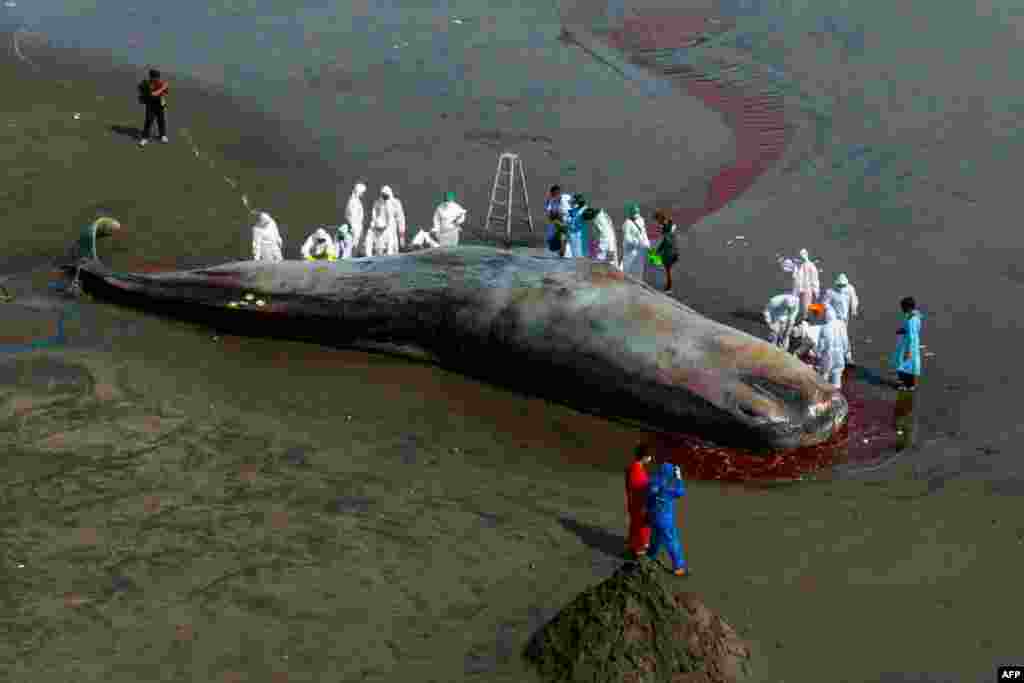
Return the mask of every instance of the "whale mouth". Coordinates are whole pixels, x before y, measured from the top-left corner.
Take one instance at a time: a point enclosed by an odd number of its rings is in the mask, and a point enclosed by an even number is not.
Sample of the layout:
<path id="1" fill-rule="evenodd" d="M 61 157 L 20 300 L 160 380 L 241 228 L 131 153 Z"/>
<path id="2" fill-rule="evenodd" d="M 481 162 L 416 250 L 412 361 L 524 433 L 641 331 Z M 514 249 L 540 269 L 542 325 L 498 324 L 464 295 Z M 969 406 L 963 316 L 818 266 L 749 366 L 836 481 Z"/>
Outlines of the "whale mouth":
<path id="1" fill-rule="evenodd" d="M 846 419 L 848 407 L 840 392 L 821 393 L 786 384 L 761 376 L 740 376 L 738 388 L 730 395 L 731 410 L 749 427 L 771 435 L 769 440 L 781 445 L 800 446 L 813 445 L 827 440 L 838 426 Z"/>

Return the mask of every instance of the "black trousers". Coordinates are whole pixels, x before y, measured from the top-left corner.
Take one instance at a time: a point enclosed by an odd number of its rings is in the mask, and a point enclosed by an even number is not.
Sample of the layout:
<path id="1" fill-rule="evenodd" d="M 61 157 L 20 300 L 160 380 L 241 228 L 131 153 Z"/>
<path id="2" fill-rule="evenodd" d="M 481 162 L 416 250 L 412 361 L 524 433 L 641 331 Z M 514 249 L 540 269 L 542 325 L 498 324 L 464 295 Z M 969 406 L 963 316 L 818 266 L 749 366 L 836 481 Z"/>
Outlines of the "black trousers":
<path id="1" fill-rule="evenodd" d="M 916 384 L 916 376 L 912 374 L 908 373 L 901 372 L 897 372 L 898 377 L 903 388 L 911 389 L 915 388 Z"/>
<path id="2" fill-rule="evenodd" d="M 155 121 L 157 125 L 159 134 L 163 138 L 167 133 L 165 108 L 158 104 L 156 105 L 146 105 L 145 121 L 142 133 L 142 138 L 147 140 L 150 136 L 151 130 Z"/>

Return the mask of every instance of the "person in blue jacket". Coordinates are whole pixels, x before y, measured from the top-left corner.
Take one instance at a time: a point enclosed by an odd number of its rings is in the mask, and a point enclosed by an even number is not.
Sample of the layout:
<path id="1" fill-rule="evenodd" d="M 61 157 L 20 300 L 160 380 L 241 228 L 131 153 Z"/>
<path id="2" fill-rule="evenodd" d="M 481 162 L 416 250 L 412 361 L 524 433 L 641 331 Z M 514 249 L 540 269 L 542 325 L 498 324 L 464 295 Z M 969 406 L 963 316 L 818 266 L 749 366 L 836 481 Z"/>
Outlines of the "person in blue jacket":
<path id="1" fill-rule="evenodd" d="M 688 577 L 689 573 L 683 553 L 675 520 L 675 499 L 685 495 L 685 487 L 679 467 L 670 463 L 660 463 L 649 483 L 647 508 L 652 536 L 647 556 L 652 559 L 656 559 L 664 545 L 672 561 L 674 575 Z"/>
<path id="2" fill-rule="evenodd" d="M 587 207 L 586 198 L 581 194 L 576 194 L 572 197 L 568 219 L 568 246 L 567 255 L 571 258 L 581 258 L 589 256 L 586 225 L 582 215 Z"/>
<path id="3" fill-rule="evenodd" d="M 921 373 L 921 353 L 920 334 L 922 318 L 921 314 L 917 309 L 916 303 L 913 297 L 906 297 L 899 302 L 905 319 L 897 334 L 897 347 L 891 359 L 891 363 L 899 378 L 901 390 L 912 391 L 916 388 L 917 379 Z"/>

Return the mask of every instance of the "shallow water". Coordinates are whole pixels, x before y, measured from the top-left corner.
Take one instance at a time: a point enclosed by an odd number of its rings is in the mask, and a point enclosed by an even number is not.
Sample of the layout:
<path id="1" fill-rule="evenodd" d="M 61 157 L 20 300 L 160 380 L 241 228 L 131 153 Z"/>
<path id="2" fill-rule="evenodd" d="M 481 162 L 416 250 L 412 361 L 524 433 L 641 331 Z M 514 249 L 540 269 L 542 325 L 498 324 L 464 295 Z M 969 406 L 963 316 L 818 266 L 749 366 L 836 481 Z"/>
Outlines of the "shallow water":
<path id="1" fill-rule="evenodd" d="M 413 224 L 420 224 L 443 190 L 456 188 L 477 222 L 483 219 L 498 152 L 510 147 L 524 155 L 533 203 L 538 203 L 552 176 L 577 183 L 593 196 L 622 204 L 618 175 L 598 148 L 604 131 L 619 130 L 624 119 L 638 115 L 651 121 L 650 102 L 625 103 L 621 79 L 571 46 L 559 42 L 560 18 L 551 3 L 383 2 L 283 4 L 275 1 L 203 3 L 192 0 L 162 9 L 139 8 L 128 2 L 69 4 L 45 1 L 0 10 L 0 23 L 37 32 L 55 46 L 102 51 L 127 64 L 161 66 L 167 72 L 188 74 L 272 112 L 289 123 L 283 133 L 312 140 L 339 175 L 343 199 L 357 176 L 370 179 L 371 193 L 381 184 L 391 184 L 410 209 Z M 713 133 L 710 147 L 698 139 L 688 140 L 674 123 L 665 122 L 632 141 L 636 157 L 681 145 L 698 158 L 715 155 L 719 142 Z M 656 168 L 632 167 L 635 188 L 665 185 Z M 172 109 L 169 123 L 175 131 L 196 113 Z M 701 125 L 715 126 L 714 115 Z"/>

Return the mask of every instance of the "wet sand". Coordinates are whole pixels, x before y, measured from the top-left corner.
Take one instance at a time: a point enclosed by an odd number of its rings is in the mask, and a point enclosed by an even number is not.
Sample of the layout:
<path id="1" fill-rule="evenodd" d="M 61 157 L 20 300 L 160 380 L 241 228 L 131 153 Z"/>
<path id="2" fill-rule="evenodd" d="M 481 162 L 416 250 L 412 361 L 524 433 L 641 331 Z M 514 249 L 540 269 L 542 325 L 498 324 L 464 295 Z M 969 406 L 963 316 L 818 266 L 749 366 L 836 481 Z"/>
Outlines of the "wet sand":
<path id="1" fill-rule="evenodd" d="M 183 680 L 323 680 L 530 680 L 517 656 L 530 631 L 585 586 L 613 571 L 624 539 L 620 468 L 636 432 L 431 368 L 385 357 L 228 337 L 87 302 L 68 317 L 65 346 L 2 358 L 4 466 L 4 619 L 11 632 L 0 662 L 17 679 L 65 681 L 70 673 L 136 681 L 174 675 Z M 839 680 L 987 680 L 995 664 L 1015 657 L 1014 613 L 1003 608 L 1024 550 L 1017 500 L 979 481 L 941 476 L 948 461 L 985 466 L 992 424 L 949 441 L 926 429 L 922 450 L 895 461 L 877 481 L 845 480 L 758 489 L 694 482 L 679 518 L 696 576 L 688 583 L 751 640 L 763 681 L 812 681 L 839 668 Z M 240 200 L 222 176 L 233 177 L 256 204 L 279 203 L 287 225 L 313 223 L 337 208 L 330 171 L 305 149 L 275 150 L 272 121 L 198 90 L 210 127 L 189 126 L 199 149 L 210 149 L 217 173 L 180 144 L 139 149 L 108 127 L 137 125 L 131 78 L 76 75 L 66 87 L 4 64 L 5 91 L 23 93 L 4 120 L 17 122 L 3 149 L 21 154 L 24 182 L 10 204 L 10 223 L 32 226 L 35 235 L 14 241 L 5 271 L 21 270 L 59 253 L 92 208 L 105 205 L 131 229 L 126 238 L 101 246 L 101 253 L 120 268 L 155 262 L 177 265 L 245 252 L 248 223 Z M 677 293 L 699 310 L 736 326 L 750 325 L 729 315 L 762 306 L 756 283 L 778 280 L 769 244 L 809 238 L 776 207 L 772 243 L 754 237 L 749 205 L 781 190 L 758 183 L 737 203 L 693 228 L 691 257 L 681 264 Z M 918 399 L 924 423 L 948 424 L 955 403 L 942 415 L 931 374 Z M 18 319 L 18 334 L 35 338 L 55 313 L 23 308 L 0 311 Z M 108 98 L 95 107 L 87 146 L 70 115 L 98 92 Z M 24 297 L 45 289 L 48 273 L 9 282 Z M 882 339 L 889 320 L 872 306 L 863 327 Z M 160 208 L 185 228 L 184 240 L 161 228 Z M 734 226 L 753 243 L 740 251 L 723 245 Z M 866 303 L 879 300 L 872 280 L 855 281 Z M 105 175 L 83 173 L 101 148 Z M 166 164 L 140 169 L 139 159 L 165 154 Z"/>

